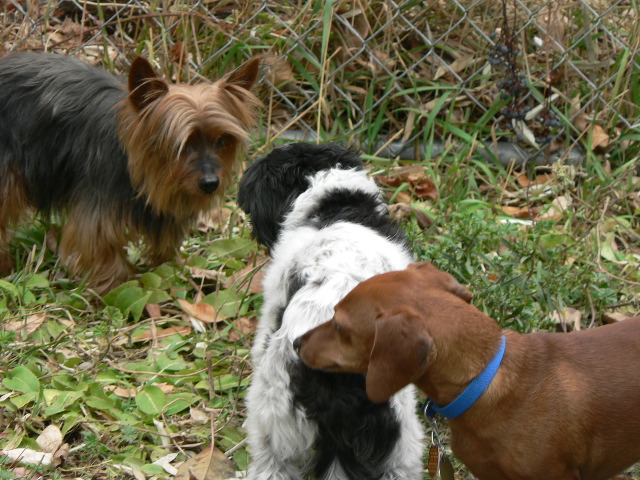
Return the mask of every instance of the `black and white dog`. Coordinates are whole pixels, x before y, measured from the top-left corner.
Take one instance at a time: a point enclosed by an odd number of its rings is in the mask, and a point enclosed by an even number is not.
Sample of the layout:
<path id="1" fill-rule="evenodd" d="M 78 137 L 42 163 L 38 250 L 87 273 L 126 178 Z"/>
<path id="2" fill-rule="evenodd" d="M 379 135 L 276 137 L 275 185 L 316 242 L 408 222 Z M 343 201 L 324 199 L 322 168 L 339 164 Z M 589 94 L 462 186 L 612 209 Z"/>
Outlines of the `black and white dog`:
<path id="1" fill-rule="evenodd" d="M 264 304 L 255 340 L 251 351 L 254 371 L 247 398 L 247 429 L 252 462 L 248 477 L 253 480 L 290 480 L 310 477 L 329 480 L 363 479 L 422 479 L 423 431 L 417 416 L 415 394 L 412 388 L 405 389 L 381 405 L 367 400 L 364 375 L 314 371 L 305 366 L 295 353 L 292 343 L 297 337 L 332 317 L 334 307 L 357 283 L 379 273 L 406 268 L 412 259 L 404 234 L 388 216 L 387 207 L 376 184 L 368 175 L 358 154 L 334 144 L 317 145 L 297 143 L 280 147 L 251 165 L 241 180 L 238 203 L 251 217 L 255 237 L 270 249 L 271 261 L 264 278 Z"/>

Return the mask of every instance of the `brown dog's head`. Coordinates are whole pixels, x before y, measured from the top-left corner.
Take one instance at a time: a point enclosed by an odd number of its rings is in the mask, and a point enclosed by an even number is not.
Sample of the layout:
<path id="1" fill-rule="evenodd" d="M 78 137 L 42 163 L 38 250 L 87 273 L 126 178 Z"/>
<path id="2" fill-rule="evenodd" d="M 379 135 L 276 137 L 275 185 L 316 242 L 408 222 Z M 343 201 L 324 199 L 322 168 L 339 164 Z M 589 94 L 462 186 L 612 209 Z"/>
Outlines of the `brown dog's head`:
<path id="1" fill-rule="evenodd" d="M 330 321 L 306 333 L 293 343 L 303 361 L 312 368 L 341 372 L 367 373 L 366 387 L 369 398 L 375 402 L 384 402 L 399 390 L 423 375 L 429 364 L 437 355 L 431 332 L 438 325 L 429 325 L 428 319 L 436 315 L 456 298 L 468 303 L 471 299 L 471 293 L 450 275 L 439 270 L 430 263 L 417 263 L 409 266 L 407 270 L 382 274 L 358 284 L 335 308 L 335 315 Z"/>

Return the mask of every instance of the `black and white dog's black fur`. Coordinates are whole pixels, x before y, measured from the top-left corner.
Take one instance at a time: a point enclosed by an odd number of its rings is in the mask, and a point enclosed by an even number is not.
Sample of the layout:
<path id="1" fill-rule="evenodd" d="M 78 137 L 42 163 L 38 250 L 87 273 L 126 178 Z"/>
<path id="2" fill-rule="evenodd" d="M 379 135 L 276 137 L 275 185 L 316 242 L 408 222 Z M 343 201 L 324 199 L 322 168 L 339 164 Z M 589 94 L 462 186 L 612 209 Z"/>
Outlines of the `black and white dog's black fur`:
<path id="1" fill-rule="evenodd" d="M 251 217 L 255 237 L 270 249 L 272 259 L 264 278 L 264 305 L 252 351 L 254 371 L 247 398 L 247 431 L 252 460 L 248 477 L 254 480 L 291 480 L 306 477 L 331 480 L 356 479 L 422 479 L 423 432 L 417 416 L 414 390 L 408 387 L 386 403 L 376 405 L 367 399 L 364 375 L 314 371 L 305 366 L 295 353 L 292 344 L 294 339 L 332 317 L 334 306 L 359 282 L 379 273 L 405 268 L 412 258 L 403 233 L 388 217 L 387 207 L 376 184 L 367 174 L 358 155 L 335 144 L 316 145 L 297 143 L 278 148 L 249 167 L 240 183 L 239 204 Z"/>

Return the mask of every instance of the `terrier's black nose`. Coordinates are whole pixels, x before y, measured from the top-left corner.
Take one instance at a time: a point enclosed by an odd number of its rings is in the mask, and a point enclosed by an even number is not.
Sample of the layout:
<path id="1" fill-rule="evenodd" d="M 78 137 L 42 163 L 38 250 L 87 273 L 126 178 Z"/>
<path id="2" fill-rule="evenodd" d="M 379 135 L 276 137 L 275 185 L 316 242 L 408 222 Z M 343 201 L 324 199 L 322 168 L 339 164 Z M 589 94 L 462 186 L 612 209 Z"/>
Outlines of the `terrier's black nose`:
<path id="1" fill-rule="evenodd" d="M 211 194 L 217 190 L 220 184 L 220 180 L 218 176 L 213 174 L 207 174 L 202 176 L 199 180 L 198 185 L 202 192 L 206 194 Z"/>
<path id="2" fill-rule="evenodd" d="M 297 337 L 293 342 L 293 347 L 296 353 L 299 354 L 301 346 L 301 337 Z"/>

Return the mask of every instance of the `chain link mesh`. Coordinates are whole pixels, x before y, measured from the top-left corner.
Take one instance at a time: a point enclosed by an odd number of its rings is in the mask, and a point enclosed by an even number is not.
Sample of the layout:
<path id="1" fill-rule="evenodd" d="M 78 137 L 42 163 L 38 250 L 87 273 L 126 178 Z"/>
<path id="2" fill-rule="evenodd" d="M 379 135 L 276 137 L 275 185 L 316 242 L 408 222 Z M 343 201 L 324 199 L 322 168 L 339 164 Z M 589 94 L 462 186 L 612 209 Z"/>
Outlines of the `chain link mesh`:
<path id="1" fill-rule="evenodd" d="M 476 0 L 288 2 L 284 1 L 241 2 L 205 1 L 189 2 L 122 0 L 107 2 L 80 2 L 73 0 L 43 2 L 7 0 L 0 11 L 2 30 L 0 47 L 6 52 L 43 49 L 75 55 L 125 71 L 128 60 L 138 51 L 156 58 L 163 73 L 185 81 L 214 76 L 256 53 L 266 55 L 262 93 L 267 107 L 263 124 L 268 141 L 277 138 L 317 139 L 344 138 L 375 154 L 388 145 L 412 146 L 412 156 L 432 155 L 452 137 L 464 138 L 464 131 L 473 132 L 471 141 L 498 142 L 506 138 L 529 156 L 580 147 L 594 150 L 638 129 L 640 31 L 635 3 L 628 0 Z"/>

